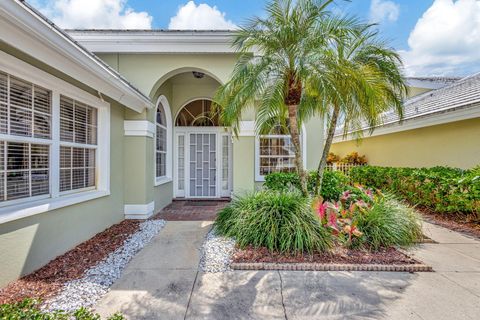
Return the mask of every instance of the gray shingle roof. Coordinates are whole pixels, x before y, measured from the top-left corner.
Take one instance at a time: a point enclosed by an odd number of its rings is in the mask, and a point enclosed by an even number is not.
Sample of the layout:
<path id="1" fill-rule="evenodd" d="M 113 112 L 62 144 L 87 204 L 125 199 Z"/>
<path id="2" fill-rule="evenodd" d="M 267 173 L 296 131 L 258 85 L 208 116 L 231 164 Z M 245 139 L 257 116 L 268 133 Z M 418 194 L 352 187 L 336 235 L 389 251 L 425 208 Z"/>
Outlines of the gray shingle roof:
<path id="1" fill-rule="evenodd" d="M 409 99 L 404 102 L 404 116 L 403 120 L 407 120 L 419 117 L 432 117 L 438 114 L 455 110 L 471 106 L 480 103 L 480 73 L 455 81 L 449 85 L 439 89 L 433 90 Z M 389 111 L 382 116 L 383 124 L 380 126 L 385 126 L 391 124 L 400 122 L 400 117 L 393 111 Z M 343 135 L 343 126 L 339 126 L 336 131 L 335 136 Z M 365 123 L 361 130 L 371 129 L 366 123 Z M 480 117 L 480 109 L 479 114 Z"/>

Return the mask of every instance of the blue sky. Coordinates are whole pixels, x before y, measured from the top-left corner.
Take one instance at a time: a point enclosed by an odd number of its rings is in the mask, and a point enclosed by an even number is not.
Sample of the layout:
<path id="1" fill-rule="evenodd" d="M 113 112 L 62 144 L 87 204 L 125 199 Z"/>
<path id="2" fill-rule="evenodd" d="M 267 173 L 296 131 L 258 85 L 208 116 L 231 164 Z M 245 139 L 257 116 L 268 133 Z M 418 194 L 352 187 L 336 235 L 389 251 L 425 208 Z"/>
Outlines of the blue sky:
<path id="1" fill-rule="evenodd" d="M 480 5 L 480 0 L 353 0 L 349 1 L 337 0 L 332 9 L 337 12 L 349 15 L 356 15 L 367 21 L 378 22 L 378 27 L 383 37 L 390 41 L 391 45 L 402 54 L 408 75 L 465 75 L 480 71 Z M 257 0 L 79 0 L 28 0 L 61 27 L 69 28 L 172 29 L 228 29 L 240 25 L 249 17 L 262 14 L 266 1 Z"/>

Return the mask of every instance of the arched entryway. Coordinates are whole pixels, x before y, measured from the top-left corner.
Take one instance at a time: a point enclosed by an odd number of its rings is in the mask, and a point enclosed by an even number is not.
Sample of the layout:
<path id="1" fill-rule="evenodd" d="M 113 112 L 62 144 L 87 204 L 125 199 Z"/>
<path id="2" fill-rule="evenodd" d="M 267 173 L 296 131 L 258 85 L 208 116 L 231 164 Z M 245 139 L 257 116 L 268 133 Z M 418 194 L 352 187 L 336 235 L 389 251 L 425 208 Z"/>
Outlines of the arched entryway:
<path id="1" fill-rule="evenodd" d="M 212 100 L 205 98 L 198 98 L 187 102 L 178 112 L 175 118 L 175 144 L 176 148 L 175 171 L 175 196 L 189 198 L 213 198 L 230 197 L 232 186 L 232 148 L 231 133 L 224 127 L 220 125 L 218 113 L 212 111 Z"/>

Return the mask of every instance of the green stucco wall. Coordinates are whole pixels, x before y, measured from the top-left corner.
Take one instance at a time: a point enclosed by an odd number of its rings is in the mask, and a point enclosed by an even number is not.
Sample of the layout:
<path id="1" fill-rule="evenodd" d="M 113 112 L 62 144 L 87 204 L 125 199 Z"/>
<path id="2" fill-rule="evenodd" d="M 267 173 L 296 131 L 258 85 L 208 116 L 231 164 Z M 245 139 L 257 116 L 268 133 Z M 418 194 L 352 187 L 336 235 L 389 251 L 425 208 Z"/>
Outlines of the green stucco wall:
<path id="1" fill-rule="evenodd" d="M 0 287 L 1 287 L 21 276 L 29 273 L 41 267 L 57 256 L 62 254 L 107 228 L 114 224 L 124 220 L 123 205 L 125 177 L 123 156 L 124 152 L 123 135 L 123 107 L 112 103 L 111 110 L 111 168 L 110 189 L 111 195 L 74 205 L 6 223 L 0 224 Z"/>

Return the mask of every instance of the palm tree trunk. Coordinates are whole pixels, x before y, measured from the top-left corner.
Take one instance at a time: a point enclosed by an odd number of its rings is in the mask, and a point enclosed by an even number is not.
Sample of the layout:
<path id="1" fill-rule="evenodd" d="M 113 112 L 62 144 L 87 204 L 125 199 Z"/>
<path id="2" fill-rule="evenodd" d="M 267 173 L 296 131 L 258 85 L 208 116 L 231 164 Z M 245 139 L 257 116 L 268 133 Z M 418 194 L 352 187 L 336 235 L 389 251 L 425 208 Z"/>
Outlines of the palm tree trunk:
<path id="1" fill-rule="evenodd" d="M 299 131 L 297 119 L 297 105 L 288 105 L 289 125 L 292 142 L 294 146 L 295 152 L 295 164 L 300 181 L 300 185 L 301 191 L 304 196 L 308 196 L 307 183 L 307 178 L 306 173 L 303 166 L 302 151 L 301 147 Z"/>
<path id="2" fill-rule="evenodd" d="M 323 181 L 323 175 L 326 165 L 327 159 L 332 143 L 338 119 L 340 109 L 338 105 L 335 105 L 328 129 L 326 140 L 322 155 L 317 171 L 317 177 L 315 185 L 315 195 L 320 193 Z"/>

